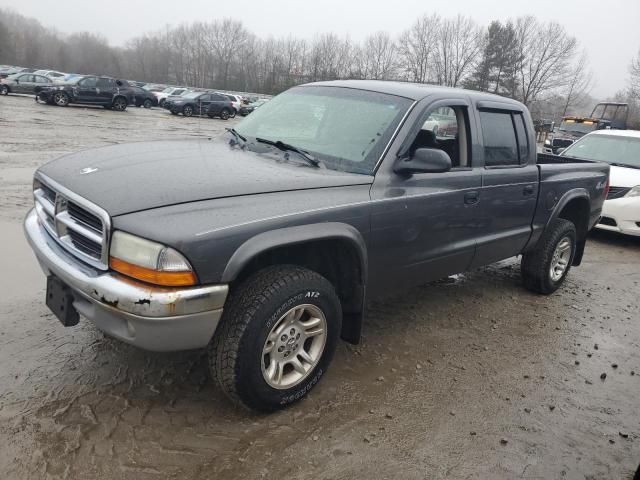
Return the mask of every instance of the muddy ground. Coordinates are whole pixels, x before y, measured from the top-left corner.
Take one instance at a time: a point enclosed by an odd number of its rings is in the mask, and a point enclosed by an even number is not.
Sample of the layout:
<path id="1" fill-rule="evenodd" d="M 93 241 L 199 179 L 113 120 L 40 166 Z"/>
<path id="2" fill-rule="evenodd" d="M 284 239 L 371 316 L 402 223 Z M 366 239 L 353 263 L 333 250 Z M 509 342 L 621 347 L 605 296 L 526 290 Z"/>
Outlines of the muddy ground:
<path id="1" fill-rule="evenodd" d="M 29 189 L 34 168 L 64 153 L 117 142 L 215 134 L 236 121 L 176 118 L 159 110 L 129 109 L 125 114 L 90 108 L 38 106 L 28 97 L 0 97 L 0 263 L 2 267 L 0 309 L 0 478 L 148 479 L 169 478 L 243 479 L 264 478 L 312 479 L 627 479 L 640 461 L 640 317 L 639 312 L 640 240 L 600 233 L 590 236 L 583 266 L 572 271 L 565 287 L 550 297 L 535 296 L 522 288 L 517 260 L 510 260 L 469 274 L 408 291 L 405 295 L 371 303 L 361 346 L 340 345 L 330 372 L 306 400 L 283 412 L 264 417 L 234 409 L 210 383 L 202 351 L 171 354 L 147 353 L 105 337 L 86 321 L 65 330 L 43 304 L 45 280 L 23 238 L 20 223 L 32 203 Z"/>

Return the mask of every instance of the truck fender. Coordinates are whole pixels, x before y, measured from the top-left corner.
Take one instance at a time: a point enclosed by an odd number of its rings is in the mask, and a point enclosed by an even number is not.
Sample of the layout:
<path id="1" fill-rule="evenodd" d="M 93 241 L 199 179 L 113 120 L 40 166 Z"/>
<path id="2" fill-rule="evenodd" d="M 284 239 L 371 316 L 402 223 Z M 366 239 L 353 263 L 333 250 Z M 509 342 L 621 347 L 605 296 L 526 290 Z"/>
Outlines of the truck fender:
<path id="1" fill-rule="evenodd" d="M 366 243 L 358 230 L 350 225 L 337 222 L 329 222 L 325 223 L 313 224 L 277 229 L 258 234 L 246 241 L 234 252 L 226 266 L 221 279 L 222 283 L 228 283 L 234 280 L 251 261 L 261 254 L 275 248 L 321 240 L 344 240 L 354 247 L 360 264 L 360 285 L 354 286 L 354 292 L 348 306 L 343 304 L 343 323 L 341 337 L 346 341 L 353 344 L 358 344 L 360 340 L 365 311 L 367 270 L 368 264 Z"/>
<path id="2" fill-rule="evenodd" d="M 576 188 L 565 193 L 558 202 L 554 208 L 545 226 L 545 229 L 549 228 L 550 223 L 558 218 L 566 206 L 571 202 L 577 199 L 581 199 L 586 200 L 589 206 L 585 223 L 586 228 L 581 228 L 581 224 L 576 224 L 577 234 L 577 240 L 576 249 L 572 266 L 579 266 L 583 257 L 589 225 L 589 220 L 591 200 L 588 191 L 583 188 Z"/>
<path id="3" fill-rule="evenodd" d="M 359 257 L 363 284 L 366 280 L 367 270 L 367 250 L 365 242 L 359 231 L 351 225 L 337 222 L 327 222 L 325 223 L 311 224 L 277 229 L 261 233 L 247 240 L 236 250 L 227 263 L 221 279 L 222 283 L 228 283 L 234 280 L 248 263 L 262 253 L 274 248 L 320 240 L 340 239 L 349 241 L 354 247 Z"/>

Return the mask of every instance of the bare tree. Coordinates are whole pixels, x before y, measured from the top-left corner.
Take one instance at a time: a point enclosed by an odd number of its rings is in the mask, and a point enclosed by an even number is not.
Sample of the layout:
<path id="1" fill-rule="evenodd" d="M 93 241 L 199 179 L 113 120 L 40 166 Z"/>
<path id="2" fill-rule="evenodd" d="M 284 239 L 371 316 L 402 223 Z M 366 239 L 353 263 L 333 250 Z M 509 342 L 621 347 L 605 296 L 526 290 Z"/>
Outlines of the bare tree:
<path id="1" fill-rule="evenodd" d="M 394 75 L 396 66 L 396 47 L 390 36 L 385 32 L 380 31 L 367 37 L 364 42 L 361 52 L 363 63 L 363 73 L 365 78 L 379 80 L 391 79 Z"/>
<path id="2" fill-rule="evenodd" d="M 434 40 L 440 27 L 441 20 L 438 15 L 433 14 L 429 16 L 425 15 L 417 20 L 409 29 L 402 33 L 398 41 L 398 51 L 400 58 L 400 67 L 403 72 L 403 76 L 410 81 L 422 83 L 429 81 L 433 70 L 433 59 L 437 45 Z"/>
<path id="3" fill-rule="evenodd" d="M 438 84 L 454 87 L 458 86 L 470 72 L 480 52 L 482 45 L 482 34 L 480 29 L 471 18 L 459 15 L 453 19 L 447 19 L 441 22 L 436 41 L 437 48 L 435 58 L 436 79 Z"/>
<path id="4" fill-rule="evenodd" d="M 630 73 L 630 90 L 632 95 L 637 98 L 640 97 L 640 50 L 636 57 L 632 61 L 629 69 Z"/>
<path id="5" fill-rule="evenodd" d="M 516 23 L 516 27 L 520 57 L 518 68 L 520 86 L 519 99 L 528 106 L 542 95 L 555 89 L 566 87 L 569 83 L 571 76 L 571 61 L 575 57 L 578 45 L 576 39 L 568 35 L 564 28 L 556 22 L 541 24 L 532 16 L 519 18 Z"/>
<path id="6" fill-rule="evenodd" d="M 565 99 L 562 116 L 566 116 L 567 112 L 570 108 L 582 105 L 588 97 L 593 81 L 593 74 L 589 67 L 588 56 L 584 51 L 575 63 L 571 71 L 566 89 L 564 93 Z"/>

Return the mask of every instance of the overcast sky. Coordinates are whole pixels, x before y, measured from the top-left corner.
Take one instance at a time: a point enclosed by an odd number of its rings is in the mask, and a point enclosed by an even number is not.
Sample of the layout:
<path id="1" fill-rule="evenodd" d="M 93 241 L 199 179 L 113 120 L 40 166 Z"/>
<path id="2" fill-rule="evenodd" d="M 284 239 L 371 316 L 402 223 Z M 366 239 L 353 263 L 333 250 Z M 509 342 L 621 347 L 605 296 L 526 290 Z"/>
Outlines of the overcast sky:
<path id="1" fill-rule="evenodd" d="M 262 37 L 292 35 L 311 39 L 316 33 L 329 32 L 350 36 L 352 40 L 360 40 L 370 33 L 381 29 L 395 35 L 408 27 L 420 14 L 436 12 L 443 16 L 454 16 L 459 13 L 470 16 L 483 26 L 493 19 L 503 20 L 526 14 L 532 14 L 543 20 L 556 20 L 564 25 L 570 34 L 575 36 L 588 53 L 595 76 L 593 96 L 606 97 L 624 87 L 628 76 L 628 66 L 633 56 L 640 48 L 640 0 L 441 0 L 437 1 L 413 0 L 314 0 L 236 0 L 232 1 L 188 0 L 169 1 L 165 0 L 66 0 L 57 3 L 50 0 L 0 0 L 0 5 L 39 19 L 44 25 L 54 27 L 65 33 L 84 30 L 102 34 L 114 45 L 122 45 L 129 39 L 142 33 L 185 22 L 206 21 L 226 17 L 241 19 L 249 30 Z"/>

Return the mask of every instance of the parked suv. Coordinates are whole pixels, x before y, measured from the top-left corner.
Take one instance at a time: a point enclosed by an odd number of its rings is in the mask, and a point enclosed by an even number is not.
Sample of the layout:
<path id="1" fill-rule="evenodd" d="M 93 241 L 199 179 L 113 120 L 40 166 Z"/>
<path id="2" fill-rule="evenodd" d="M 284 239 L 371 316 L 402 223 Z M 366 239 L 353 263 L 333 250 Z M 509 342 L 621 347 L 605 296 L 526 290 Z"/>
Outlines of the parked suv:
<path id="1" fill-rule="evenodd" d="M 367 301 L 446 276 L 520 255 L 523 285 L 535 293 L 550 294 L 560 288 L 572 266 L 581 265 L 587 234 L 600 218 L 608 188 L 609 164 L 537 154 L 534 131 L 529 112 L 522 103 L 490 94 L 404 83 L 372 81 L 334 81 L 299 86 L 282 93 L 217 138 L 114 145 L 67 155 L 38 168 L 33 179 L 35 207 L 25 219 L 25 233 L 47 277 L 46 303 L 65 326 L 77 325 L 81 314 L 111 336 L 146 349 L 162 351 L 208 348 L 208 364 L 212 377 L 232 401 L 263 412 L 282 408 L 303 398 L 326 375 L 339 339 L 359 343 Z M 424 125 L 434 125 L 434 111 L 456 119 L 456 137 L 439 137 Z"/>
<path id="2" fill-rule="evenodd" d="M 210 96 L 211 96 L 210 101 L 207 112 L 209 118 L 219 117 L 223 120 L 226 120 L 234 115 L 234 108 L 232 102 L 225 96 L 221 94 L 217 93 L 211 93 Z"/>
<path id="3" fill-rule="evenodd" d="M 109 77 L 87 75 L 89 76 L 79 76 L 68 82 L 60 83 L 54 85 L 43 89 L 39 95 L 40 99 L 50 104 L 54 104 L 58 106 L 67 106 L 71 103 L 102 106 L 117 111 L 123 111 L 127 108 L 131 94 L 130 86 L 126 82 Z"/>
<path id="4" fill-rule="evenodd" d="M 210 104 L 219 102 L 217 94 L 206 92 L 190 92 L 182 95 L 169 97 L 165 102 L 163 107 L 175 115 L 181 114 L 186 117 L 190 117 L 194 115 L 203 115 L 208 114 Z M 216 100 L 213 99 L 215 95 Z"/>
<path id="5" fill-rule="evenodd" d="M 0 94 L 7 95 L 10 93 L 23 94 L 38 94 L 44 88 L 53 84 L 53 81 L 49 78 L 42 75 L 27 73 L 19 73 L 7 77 L 7 78 L 0 79 Z"/>

